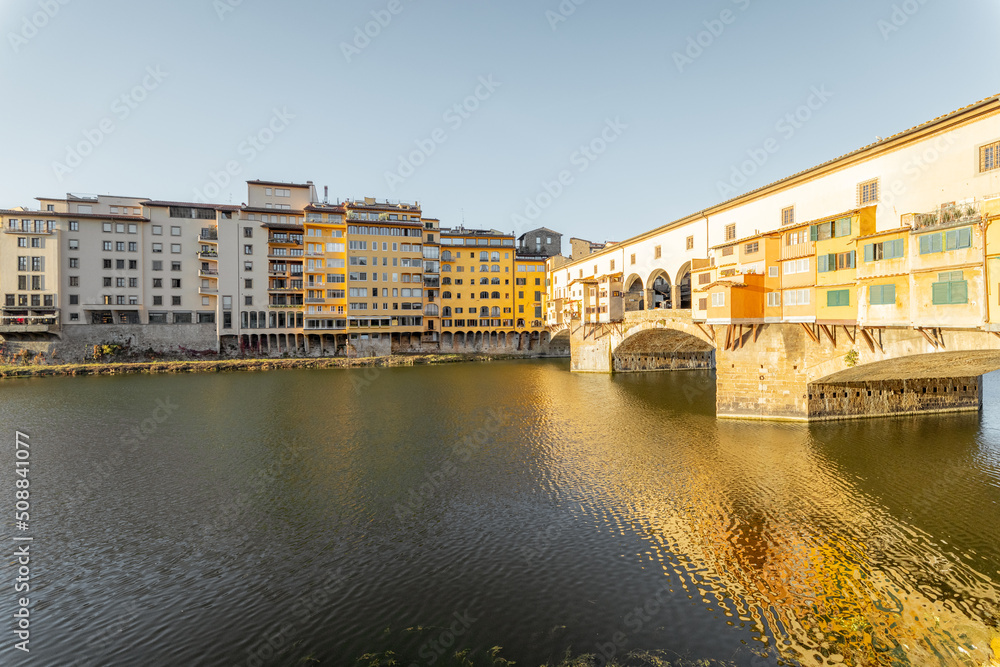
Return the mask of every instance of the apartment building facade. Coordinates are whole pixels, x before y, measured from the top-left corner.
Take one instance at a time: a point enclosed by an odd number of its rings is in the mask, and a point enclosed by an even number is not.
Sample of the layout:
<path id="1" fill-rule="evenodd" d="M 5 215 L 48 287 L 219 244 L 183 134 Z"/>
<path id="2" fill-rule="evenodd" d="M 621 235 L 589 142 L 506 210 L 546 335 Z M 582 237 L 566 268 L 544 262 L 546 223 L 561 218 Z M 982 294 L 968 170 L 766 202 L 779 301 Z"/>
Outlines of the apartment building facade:
<path id="1" fill-rule="evenodd" d="M 3 296 L 0 335 L 6 341 L 67 350 L 66 356 L 80 356 L 87 347 L 116 341 L 135 350 L 300 355 L 381 355 L 399 351 L 467 351 L 466 347 L 491 343 L 490 332 L 543 332 L 542 295 L 534 287 L 544 283 L 544 259 L 529 256 L 516 265 L 512 236 L 486 242 L 486 248 L 503 248 L 502 265 L 489 262 L 488 296 L 481 300 L 482 290 L 464 292 L 471 303 L 456 307 L 449 289 L 454 263 L 442 262 L 442 246 L 460 244 L 464 236 L 442 238 L 439 220 L 423 217 L 419 205 L 363 199 L 332 203 L 319 200 L 314 184 L 249 180 L 247 203 L 237 206 L 118 197 L 69 195 L 64 199 L 39 198 L 39 210 L 20 208 L 0 211 L 0 292 Z M 457 330 L 479 332 L 479 343 L 457 345 L 453 333 Z M 517 270 L 525 277 L 517 298 L 513 289 Z"/>

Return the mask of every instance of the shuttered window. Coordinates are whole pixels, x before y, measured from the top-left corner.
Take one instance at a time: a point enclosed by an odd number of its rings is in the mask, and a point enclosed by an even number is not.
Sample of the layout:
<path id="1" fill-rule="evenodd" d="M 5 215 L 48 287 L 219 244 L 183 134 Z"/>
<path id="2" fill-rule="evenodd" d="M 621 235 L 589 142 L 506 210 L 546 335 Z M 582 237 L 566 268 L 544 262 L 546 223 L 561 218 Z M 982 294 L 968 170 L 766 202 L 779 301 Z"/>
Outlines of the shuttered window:
<path id="1" fill-rule="evenodd" d="M 967 283 L 964 279 L 963 272 L 959 271 L 952 271 L 938 274 L 938 282 L 932 283 L 932 301 L 934 305 L 964 304 L 968 302 L 968 292 Z"/>
<path id="2" fill-rule="evenodd" d="M 895 305 L 895 284 L 888 284 L 886 285 L 873 285 L 869 287 L 869 305 Z"/>
<path id="3" fill-rule="evenodd" d="M 832 290 L 827 292 L 827 307 L 842 307 L 850 305 L 850 291 L 846 289 L 842 290 Z"/>

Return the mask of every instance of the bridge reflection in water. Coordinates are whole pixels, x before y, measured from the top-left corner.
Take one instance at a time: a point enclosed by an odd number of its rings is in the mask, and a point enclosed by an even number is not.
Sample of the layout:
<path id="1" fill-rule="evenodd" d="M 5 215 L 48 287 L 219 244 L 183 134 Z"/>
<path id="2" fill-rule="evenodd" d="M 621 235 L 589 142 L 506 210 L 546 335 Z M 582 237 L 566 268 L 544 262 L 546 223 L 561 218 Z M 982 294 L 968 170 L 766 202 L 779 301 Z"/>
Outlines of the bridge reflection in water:
<path id="1" fill-rule="evenodd" d="M 971 413 L 811 426 L 724 421 L 694 424 L 687 430 L 670 423 L 670 463 L 656 451 L 629 452 L 629 465 L 613 472 L 606 486 L 632 515 L 624 521 L 645 538 L 648 548 L 640 557 L 650 565 L 662 569 L 672 588 L 725 617 L 730 625 L 750 627 L 759 638 L 761 650 L 806 664 L 899 665 L 981 665 L 988 661 L 1000 618 L 1000 589 L 975 550 L 954 547 L 940 536 L 965 531 L 948 521 L 947 507 L 960 512 L 992 502 L 991 515 L 1000 520 L 996 499 L 962 495 L 971 490 L 996 488 L 997 479 L 969 479 L 969 461 L 984 457 L 1000 465 L 999 452 L 981 451 L 979 417 Z M 654 428 L 659 406 L 640 375 L 617 376 L 614 383 L 631 397 L 628 432 Z M 712 375 L 692 372 L 669 381 L 681 405 L 710 401 Z M 927 485 L 927 458 L 939 462 L 941 475 Z M 903 524 L 892 510 L 909 513 L 915 522 Z M 996 556 L 996 543 L 982 546 Z M 942 447 L 935 455 L 925 443 Z"/>

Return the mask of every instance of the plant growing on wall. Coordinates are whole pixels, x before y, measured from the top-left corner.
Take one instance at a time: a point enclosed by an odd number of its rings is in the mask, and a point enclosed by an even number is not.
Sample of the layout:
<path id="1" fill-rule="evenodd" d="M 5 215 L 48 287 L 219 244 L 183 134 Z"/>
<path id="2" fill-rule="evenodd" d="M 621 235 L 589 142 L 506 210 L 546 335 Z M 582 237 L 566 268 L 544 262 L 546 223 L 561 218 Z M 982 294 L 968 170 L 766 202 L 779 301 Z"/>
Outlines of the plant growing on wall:
<path id="1" fill-rule="evenodd" d="M 859 358 L 859 352 L 855 349 L 851 349 L 845 356 L 845 364 L 849 367 L 854 367 L 857 365 Z"/>

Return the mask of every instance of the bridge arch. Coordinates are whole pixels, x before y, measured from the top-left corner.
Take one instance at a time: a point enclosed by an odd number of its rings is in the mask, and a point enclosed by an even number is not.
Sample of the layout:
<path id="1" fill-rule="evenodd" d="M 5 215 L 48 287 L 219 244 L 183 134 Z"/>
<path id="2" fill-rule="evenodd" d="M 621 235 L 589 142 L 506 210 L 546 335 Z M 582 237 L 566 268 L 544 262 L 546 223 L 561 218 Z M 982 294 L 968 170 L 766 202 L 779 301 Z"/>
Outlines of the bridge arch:
<path id="1" fill-rule="evenodd" d="M 668 309 L 672 308 L 673 290 L 670 277 L 667 271 L 663 269 L 655 269 L 649 276 L 647 280 L 646 287 L 652 300 L 651 308 L 664 308 Z"/>
<path id="2" fill-rule="evenodd" d="M 645 310 L 646 305 L 645 302 L 644 281 L 640 275 L 633 273 L 627 277 L 623 284 L 625 289 L 624 308 L 626 312 Z"/>
<path id="3" fill-rule="evenodd" d="M 692 323 L 674 319 L 649 319 L 634 325 L 624 332 L 619 342 L 611 347 L 612 372 L 632 372 L 662 370 L 711 369 L 715 367 L 715 347 L 702 330 Z"/>
<path id="4" fill-rule="evenodd" d="M 678 270 L 674 283 L 677 287 L 679 306 L 679 309 L 692 309 L 691 292 L 691 262 L 687 261 Z"/>

